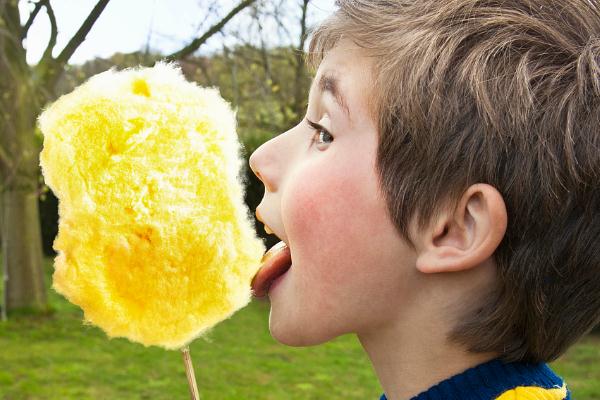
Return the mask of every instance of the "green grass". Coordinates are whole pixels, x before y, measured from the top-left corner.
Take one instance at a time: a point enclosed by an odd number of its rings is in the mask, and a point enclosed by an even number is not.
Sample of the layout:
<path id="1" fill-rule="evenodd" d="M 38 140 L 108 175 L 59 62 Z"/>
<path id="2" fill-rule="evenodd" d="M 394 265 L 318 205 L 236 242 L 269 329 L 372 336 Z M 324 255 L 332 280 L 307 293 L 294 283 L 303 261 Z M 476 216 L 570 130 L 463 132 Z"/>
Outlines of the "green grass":
<path id="1" fill-rule="evenodd" d="M 189 397 L 183 364 L 180 353 L 154 348 L 146 348 L 123 339 L 108 339 L 103 332 L 92 326 L 82 325 L 82 312 L 51 290 L 48 297 L 56 313 L 40 318 L 17 316 L 0 325 L 0 400 L 65 399 L 185 399 Z M 291 348 L 279 344 L 270 337 L 268 330 L 268 302 L 256 301 L 219 325 L 204 339 L 198 339 L 190 346 L 202 399 L 377 399 L 381 390 L 366 356 L 353 336 L 344 336 L 324 345 L 310 348 Z M 587 337 L 552 366 L 567 380 L 577 400 L 600 399 L 600 337 Z"/>

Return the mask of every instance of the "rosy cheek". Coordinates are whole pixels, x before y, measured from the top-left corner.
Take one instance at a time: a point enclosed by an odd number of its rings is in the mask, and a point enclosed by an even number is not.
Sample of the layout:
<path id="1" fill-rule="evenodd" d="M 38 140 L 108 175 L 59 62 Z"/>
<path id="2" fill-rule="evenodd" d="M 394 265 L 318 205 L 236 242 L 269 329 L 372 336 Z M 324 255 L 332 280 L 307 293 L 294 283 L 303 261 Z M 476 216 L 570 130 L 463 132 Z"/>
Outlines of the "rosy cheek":
<path id="1" fill-rule="evenodd" d="M 302 170 L 292 177 L 282 200 L 282 215 L 286 231 L 291 243 L 293 260 L 302 268 L 302 274 L 312 281 L 316 278 L 324 286 L 338 286 L 346 279 L 352 279 L 353 271 L 362 268 L 364 264 L 360 257 L 365 255 L 360 246 L 366 246 L 363 239 L 369 236 L 370 224 L 366 223 L 371 216 L 365 219 L 365 214 L 369 215 L 372 204 L 365 179 L 356 174 L 362 169 L 356 169 L 354 174 L 346 168 L 332 169 L 330 165 L 326 168 L 313 165 Z"/>

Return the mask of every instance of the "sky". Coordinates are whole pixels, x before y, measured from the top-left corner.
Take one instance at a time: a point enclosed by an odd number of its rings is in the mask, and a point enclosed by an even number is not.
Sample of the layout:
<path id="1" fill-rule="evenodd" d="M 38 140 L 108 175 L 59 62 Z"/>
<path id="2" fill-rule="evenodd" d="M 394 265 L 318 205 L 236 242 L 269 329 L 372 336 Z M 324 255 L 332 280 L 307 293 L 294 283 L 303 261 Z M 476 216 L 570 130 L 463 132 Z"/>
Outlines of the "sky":
<path id="1" fill-rule="evenodd" d="M 70 59 L 70 63 L 79 64 L 96 57 L 108 57 L 117 52 L 127 53 L 145 49 L 148 44 L 150 49 L 166 54 L 179 49 L 210 26 L 210 21 L 203 26 L 199 26 L 204 19 L 205 11 L 206 0 L 111 0 L 92 28 L 86 39 L 79 47 Z M 97 0 L 51 0 L 59 31 L 53 56 L 57 56 L 96 4 Z M 30 29 L 25 43 L 28 64 L 37 63 L 47 44 L 51 27 L 44 8 L 39 14 Z M 310 22 L 318 23 L 334 10 L 334 0 L 313 0 L 309 7 Z M 19 0 L 22 23 L 25 22 L 34 4 L 34 0 Z M 207 52 L 220 47 L 224 37 L 213 37 L 201 51 Z M 219 0 L 223 15 L 236 4 L 238 0 Z M 229 24 L 234 24 L 241 15 L 237 15 Z M 290 0 L 291 5 L 299 0 Z"/>

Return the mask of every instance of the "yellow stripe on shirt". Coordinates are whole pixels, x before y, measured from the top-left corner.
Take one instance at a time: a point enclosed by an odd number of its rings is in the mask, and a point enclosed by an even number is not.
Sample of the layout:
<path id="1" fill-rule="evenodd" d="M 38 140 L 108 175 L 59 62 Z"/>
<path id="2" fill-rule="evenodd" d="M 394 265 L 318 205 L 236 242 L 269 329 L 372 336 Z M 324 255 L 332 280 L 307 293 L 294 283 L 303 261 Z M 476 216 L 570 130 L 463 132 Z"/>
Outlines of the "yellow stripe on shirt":
<path id="1" fill-rule="evenodd" d="M 505 392 L 495 399 L 497 400 L 564 400 L 567 396 L 567 389 L 565 384 L 560 388 L 547 389 L 534 386 L 520 386 Z"/>

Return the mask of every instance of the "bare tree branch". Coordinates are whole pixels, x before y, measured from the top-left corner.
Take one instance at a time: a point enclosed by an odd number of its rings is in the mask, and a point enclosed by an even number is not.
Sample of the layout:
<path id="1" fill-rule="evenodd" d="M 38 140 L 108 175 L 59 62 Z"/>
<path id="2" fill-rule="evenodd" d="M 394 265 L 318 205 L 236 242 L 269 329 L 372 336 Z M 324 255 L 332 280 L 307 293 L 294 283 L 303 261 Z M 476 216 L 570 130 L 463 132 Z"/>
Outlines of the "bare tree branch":
<path id="1" fill-rule="evenodd" d="M 212 36 L 223 28 L 228 21 L 245 8 L 255 2 L 257 0 L 243 0 L 222 19 L 214 25 L 200 37 L 193 40 L 191 43 L 180 50 L 165 57 L 165 60 L 172 61 L 184 58 L 194 52 Z"/>
<path id="2" fill-rule="evenodd" d="M 57 64 L 61 67 L 65 65 L 78 47 L 85 39 L 94 24 L 103 11 L 110 0 L 99 0 L 79 29 L 71 39 L 56 59 Z"/>
<path id="3" fill-rule="evenodd" d="M 199 68 L 207 83 L 207 86 L 215 86 L 214 80 L 210 73 L 208 69 L 207 62 L 210 61 L 203 57 L 190 57 L 182 61 L 182 66 L 185 64 L 189 64 L 195 67 Z"/>
<path id="4" fill-rule="evenodd" d="M 264 38 L 264 34 L 263 27 L 258 18 L 257 17 L 256 21 L 258 25 L 260 40 L 260 52 L 265 73 L 265 79 L 273 81 L 273 76 L 271 68 L 271 64 L 269 59 L 269 55 L 267 49 L 266 42 Z"/>
<path id="5" fill-rule="evenodd" d="M 51 97 L 57 82 L 65 65 L 78 47 L 85 39 L 95 22 L 101 14 L 110 0 L 99 0 L 81 26 L 58 56 L 53 59 L 51 55 L 54 40 L 56 40 L 52 34 L 47 48 L 42 58 L 34 68 L 33 78 L 35 86 L 39 99 L 42 103 Z M 52 23 L 55 18 L 52 9 L 48 0 L 47 7 L 48 15 Z"/>
<path id="6" fill-rule="evenodd" d="M 302 15 L 300 20 L 301 26 L 301 33 L 299 43 L 297 50 L 298 49 L 301 54 L 304 50 L 304 46 L 307 38 L 307 10 L 310 0 L 303 0 L 302 11 Z"/>
<path id="7" fill-rule="evenodd" d="M 297 115 L 301 115 L 304 108 L 303 101 L 304 97 L 302 84 L 305 77 L 304 71 L 304 48 L 307 37 L 307 10 L 310 0 L 303 0 L 302 7 L 302 13 L 300 21 L 301 29 L 300 39 L 295 53 L 296 67 L 295 96 L 294 107 Z"/>
<path id="8" fill-rule="evenodd" d="M 155 10 L 153 10 L 147 35 L 146 40 L 146 44 L 144 50 L 144 56 L 147 57 L 150 53 L 150 45 L 153 33 L 154 28 L 154 24 Z"/>
<path id="9" fill-rule="evenodd" d="M 20 37 L 21 40 L 25 39 L 27 36 L 28 31 L 35 19 L 41 8 L 48 0 L 41 0 L 36 3 L 34 8 L 30 15 L 29 15 L 28 19 L 22 29 Z"/>
<path id="10" fill-rule="evenodd" d="M 3 39 L 1 45 L 4 59 L 0 59 L 0 64 L 11 64 L 22 71 L 27 69 L 27 65 L 25 55 L 25 50 L 20 39 L 20 33 L 22 29 L 20 23 L 20 15 L 16 1 L 0 0 L 0 30 L 5 31 L 2 35 Z"/>
<path id="11" fill-rule="evenodd" d="M 44 5 L 46 8 L 51 27 L 51 31 L 49 41 L 47 46 L 42 56 L 42 60 L 50 59 L 52 56 L 52 51 L 55 47 L 58 33 L 57 24 L 54 12 L 49 0 L 41 0 L 45 3 Z"/>
<path id="12" fill-rule="evenodd" d="M 279 30 L 283 32 L 287 38 L 289 43 L 292 43 L 293 41 L 293 36 L 290 31 L 286 25 L 281 19 L 277 18 L 275 18 L 275 20 L 279 29 Z"/>
<path id="13" fill-rule="evenodd" d="M 219 0 L 213 0 L 206 9 L 207 9 L 205 15 L 204 14 L 204 19 L 197 24 L 194 35 L 198 34 L 200 31 L 204 26 L 212 13 L 217 12 Z"/>
<path id="14" fill-rule="evenodd" d="M 278 5 L 275 6 L 275 9 L 271 16 L 275 21 L 277 23 L 278 29 L 284 33 L 286 37 L 288 42 L 291 43 L 294 41 L 293 37 L 286 23 L 284 23 L 281 17 L 285 12 L 284 9 L 284 2 L 285 1 L 281 0 Z"/>
<path id="15" fill-rule="evenodd" d="M 10 159 L 8 155 L 1 145 L 0 147 L 0 167 L 1 167 L 3 171 L 11 171 L 12 167 L 12 164 Z"/>

